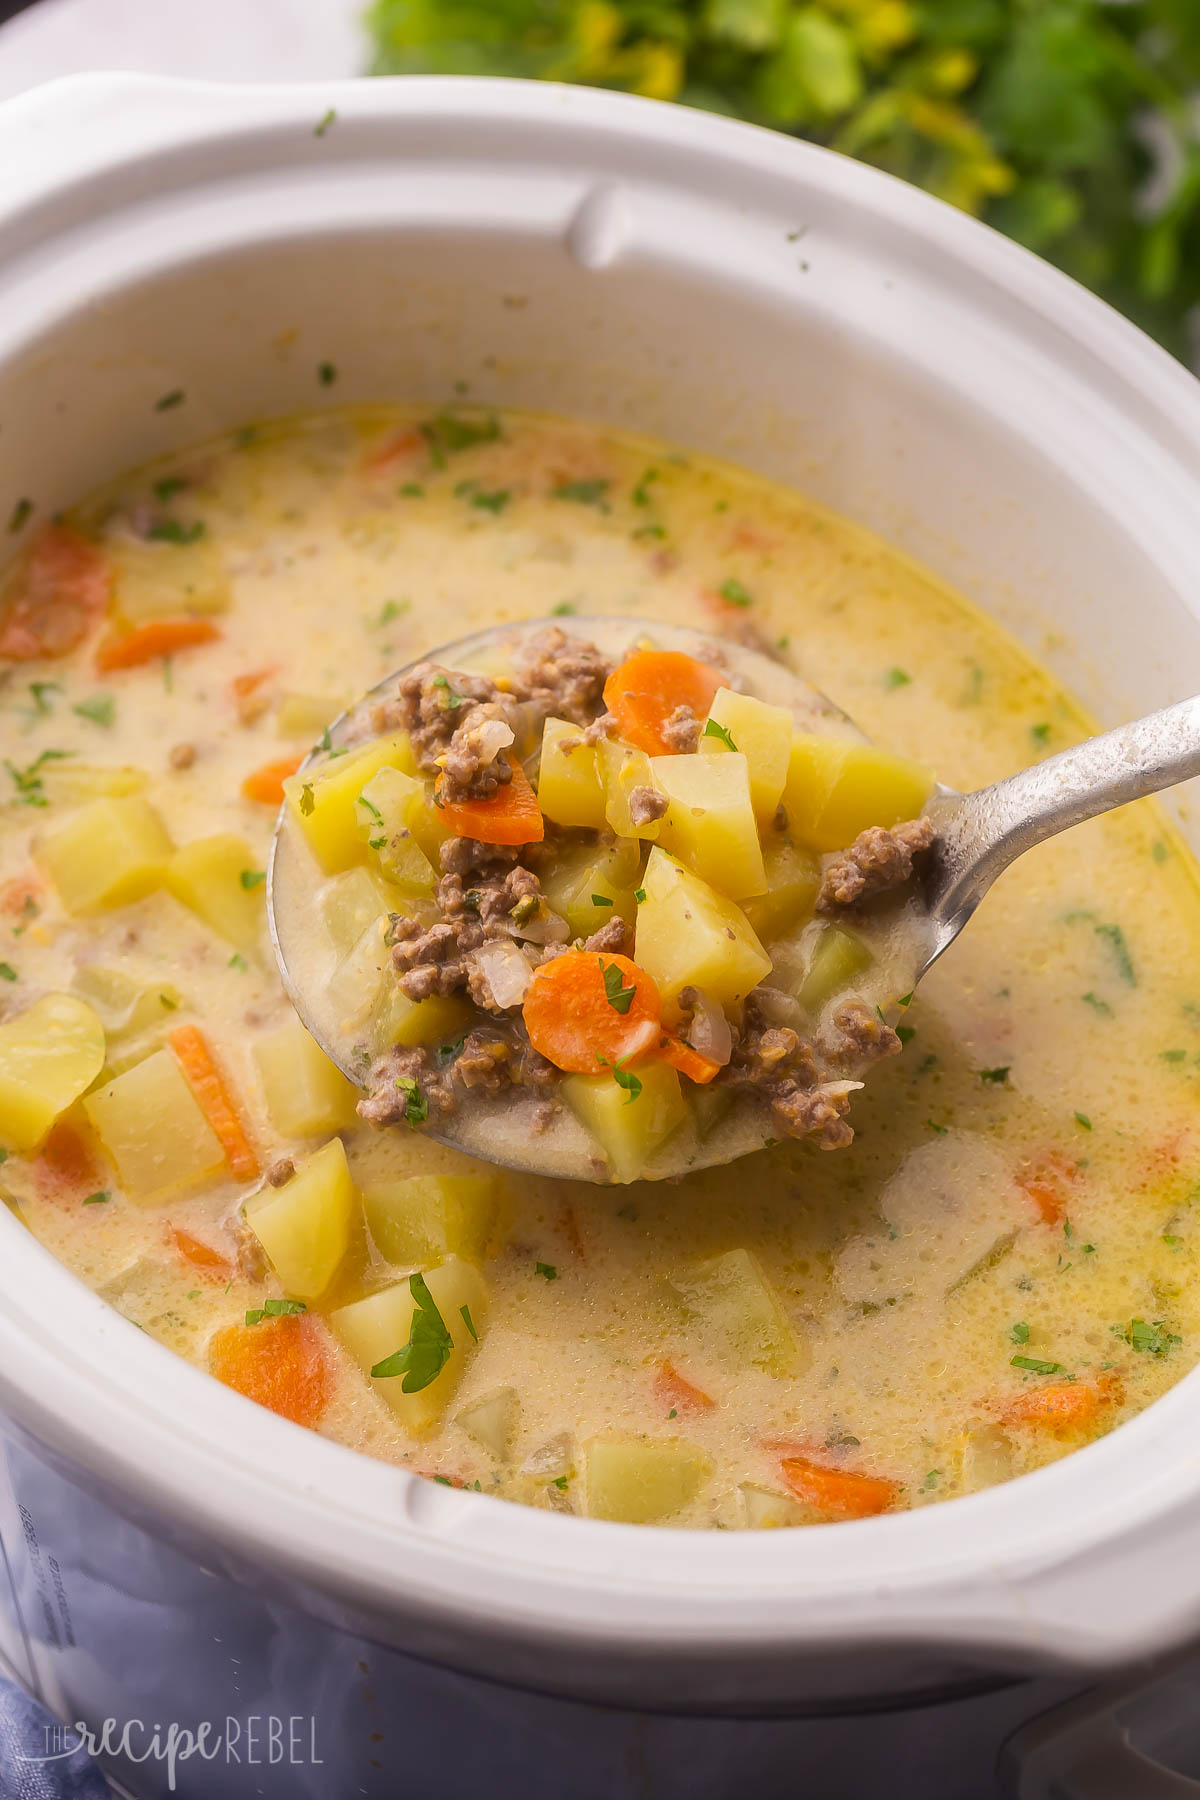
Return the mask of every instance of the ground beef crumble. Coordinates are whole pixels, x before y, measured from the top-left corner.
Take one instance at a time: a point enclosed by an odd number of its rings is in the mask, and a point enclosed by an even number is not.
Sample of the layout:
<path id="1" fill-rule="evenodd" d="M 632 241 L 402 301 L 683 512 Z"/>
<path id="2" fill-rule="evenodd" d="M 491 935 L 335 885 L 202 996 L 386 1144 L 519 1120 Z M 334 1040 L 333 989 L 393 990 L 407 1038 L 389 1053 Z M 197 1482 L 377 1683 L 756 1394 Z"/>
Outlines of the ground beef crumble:
<path id="1" fill-rule="evenodd" d="M 817 910 L 828 915 L 904 885 L 912 877 L 915 857 L 931 847 L 934 837 L 933 827 L 927 816 L 891 828 L 871 827 L 861 832 L 851 847 L 837 856 L 826 869 L 817 901 Z"/>
<path id="2" fill-rule="evenodd" d="M 630 790 L 628 801 L 630 818 L 633 825 L 640 827 L 662 818 L 668 810 L 669 804 L 667 796 L 658 789 L 647 784 L 637 784 Z"/>
<path id="3" fill-rule="evenodd" d="M 896 1033 L 859 1001 L 848 1002 L 834 1014 L 830 1030 L 810 1044 L 789 1026 L 774 1024 L 761 1013 L 752 994 L 746 1006 L 742 1032 L 736 1036 L 730 1064 L 718 1079 L 755 1090 L 769 1107 L 773 1122 L 784 1136 L 814 1138 L 822 1149 L 843 1148 L 853 1140 L 854 1133 L 846 1117 L 851 1095 L 840 1078 L 845 1065 L 856 1066 L 893 1054 L 902 1047 Z"/>
<path id="4" fill-rule="evenodd" d="M 695 753 L 700 735 L 700 723 L 691 707 L 685 704 L 677 707 L 663 724 L 661 734 L 669 752 L 674 754 Z"/>
<path id="5" fill-rule="evenodd" d="M 411 1094 L 400 1082 L 415 1081 L 432 1117 L 452 1111 L 465 1090 L 495 1096 L 509 1088 L 530 1088 L 548 1095 L 559 1079 L 559 1071 L 533 1048 L 523 1034 L 483 1026 L 467 1034 L 456 1051 L 396 1047 L 379 1058 L 370 1071 L 368 1096 L 358 1103 L 359 1115 L 375 1126 L 393 1125 L 406 1118 Z"/>

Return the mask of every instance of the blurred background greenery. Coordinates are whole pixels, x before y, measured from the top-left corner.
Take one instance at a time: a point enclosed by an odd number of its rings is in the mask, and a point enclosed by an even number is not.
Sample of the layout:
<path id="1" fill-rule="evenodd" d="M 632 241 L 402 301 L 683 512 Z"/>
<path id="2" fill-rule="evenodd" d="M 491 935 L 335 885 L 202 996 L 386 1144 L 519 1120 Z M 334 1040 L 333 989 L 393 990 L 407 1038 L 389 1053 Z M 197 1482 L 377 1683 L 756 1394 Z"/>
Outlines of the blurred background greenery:
<path id="1" fill-rule="evenodd" d="M 628 0 L 375 0 L 369 16 L 376 73 L 465 73 L 528 77 L 614 88 L 745 118 L 831 147 L 908 179 L 999 228 L 1096 290 L 1185 360 L 1196 363 L 1200 340 L 1200 0 Z"/>

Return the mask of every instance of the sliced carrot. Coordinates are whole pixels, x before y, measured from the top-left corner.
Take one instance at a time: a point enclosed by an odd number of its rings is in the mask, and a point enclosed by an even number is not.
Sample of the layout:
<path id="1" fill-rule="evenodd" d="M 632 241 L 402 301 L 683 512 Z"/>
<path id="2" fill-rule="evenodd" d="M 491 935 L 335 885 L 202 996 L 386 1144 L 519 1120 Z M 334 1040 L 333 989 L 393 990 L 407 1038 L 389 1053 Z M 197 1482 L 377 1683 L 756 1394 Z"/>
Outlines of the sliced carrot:
<path id="1" fill-rule="evenodd" d="M 1092 1424 L 1104 1407 L 1120 1404 L 1124 1397 L 1123 1384 L 1118 1376 L 1105 1372 L 1094 1383 L 1060 1381 L 1050 1382 L 1018 1395 L 1003 1405 L 1001 1415 L 1006 1423 L 1030 1425 L 1057 1432 L 1077 1430 Z"/>
<path id="2" fill-rule="evenodd" d="M 624 955 L 573 950 L 556 957 L 535 970 L 524 1002 L 523 1017 L 533 1047 L 560 1069 L 568 1072 L 599 1074 L 605 1064 L 643 1059 L 654 1051 L 659 1037 L 660 996 L 652 978 Z"/>
<path id="3" fill-rule="evenodd" d="M 863 1518 L 886 1511 L 894 1502 L 900 1491 L 900 1484 L 893 1480 L 830 1467 L 804 1458 L 790 1457 L 782 1459 L 780 1467 L 785 1480 L 794 1495 L 830 1520 L 845 1520 Z"/>
<path id="4" fill-rule="evenodd" d="M 520 761 L 512 764 L 512 779 L 489 798 L 438 803 L 441 820 L 452 834 L 481 842 L 509 845 L 521 845 L 542 841 L 544 837 L 544 821 L 531 785 Z"/>
<path id="5" fill-rule="evenodd" d="M 203 1273 L 215 1278 L 226 1279 L 233 1274 L 233 1265 L 223 1254 L 185 1230 L 168 1223 L 166 1227 L 167 1240 L 185 1261 Z"/>
<path id="6" fill-rule="evenodd" d="M 155 621 L 102 644 L 96 653 L 96 667 L 101 672 L 112 672 L 141 666 L 153 660 L 168 657 L 180 651 L 215 641 L 221 636 L 210 621 L 196 617 Z"/>
<path id="7" fill-rule="evenodd" d="M 277 672 L 276 666 L 269 666 L 253 671 L 249 671 L 234 677 L 230 684 L 234 699 L 241 700 L 252 694 Z"/>
<path id="8" fill-rule="evenodd" d="M 657 1368 L 653 1383 L 654 1398 L 666 1409 L 676 1414 L 694 1414 L 713 1410 L 715 1403 L 709 1395 L 686 1379 L 669 1362 L 664 1361 Z"/>
<path id="9" fill-rule="evenodd" d="M 560 1222 L 563 1234 L 567 1240 L 573 1254 L 586 1264 L 588 1258 L 587 1248 L 583 1239 L 575 1212 L 569 1201 L 563 1200 L 560 1210 Z"/>
<path id="10" fill-rule="evenodd" d="M 1073 1163 L 1060 1151 L 1052 1150 L 1037 1162 L 1029 1165 L 1017 1176 L 1018 1184 L 1037 1207 L 1043 1222 L 1053 1224 L 1060 1223 L 1067 1211 L 1071 1189 L 1078 1180 L 1080 1172 L 1078 1165 Z"/>
<path id="11" fill-rule="evenodd" d="M 416 452 L 424 448 L 425 440 L 417 429 L 411 429 L 384 438 L 382 443 L 368 452 L 364 459 L 363 468 L 371 475 L 387 475 L 396 471 L 400 465 L 407 463 Z"/>
<path id="12" fill-rule="evenodd" d="M 283 781 L 295 774 L 304 758 L 304 752 L 260 766 L 246 777 L 242 785 L 242 794 L 246 799 L 270 806 L 279 806 L 284 800 Z"/>
<path id="13" fill-rule="evenodd" d="M 702 1085 L 711 1082 L 723 1066 L 702 1055 L 680 1039 L 669 1035 L 660 1041 L 659 1052 L 661 1058 L 694 1082 Z"/>
<path id="14" fill-rule="evenodd" d="M 241 1181 L 256 1179 L 260 1172 L 258 1161 L 228 1091 L 223 1077 L 201 1032 L 195 1026 L 185 1025 L 177 1028 L 169 1034 L 168 1041 L 197 1102 L 221 1145 L 231 1172 Z"/>
<path id="15" fill-rule="evenodd" d="M 18 661 L 62 657 L 77 646 L 108 605 L 111 588 L 111 570 L 97 547 L 77 532 L 64 526 L 50 525 L 35 539 L 0 596 L 0 657 Z"/>
<path id="16" fill-rule="evenodd" d="M 663 728 L 678 708 L 686 706 L 702 721 L 707 715 L 717 690 L 726 683 L 719 671 L 681 652 L 646 650 L 636 652 L 614 670 L 604 686 L 605 705 L 616 720 L 620 735 L 630 744 L 652 755 L 669 754 L 675 747 L 664 738 Z"/>
<path id="17" fill-rule="evenodd" d="M 11 916 L 27 915 L 31 916 L 39 910 L 39 902 L 44 890 L 43 884 L 37 875 L 31 870 L 8 880 L 0 886 L 0 911 Z"/>
<path id="18" fill-rule="evenodd" d="M 232 1325 L 216 1332 L 210 1347 L 209 1368 L 218 1380 L 259 1404 L 299 1424 L 311 1427 L 318 1421 L 332 1395 L 333 1375 L 323 1335 L 315 1320 L 298 1314 L 286 1314 L 251 1325 Z"/>
<path id="19" fill-rule="evenodd" d="M 79 1133 L 68 1123 L 60 1119 L 51 1129 L 38 1158 L 39 1171 L 47 1180 L 47 1186 L 57 1192 L 71 1195 L 100 1189 L 100 1177 L 97 1165 L 90 1149 Z"/>

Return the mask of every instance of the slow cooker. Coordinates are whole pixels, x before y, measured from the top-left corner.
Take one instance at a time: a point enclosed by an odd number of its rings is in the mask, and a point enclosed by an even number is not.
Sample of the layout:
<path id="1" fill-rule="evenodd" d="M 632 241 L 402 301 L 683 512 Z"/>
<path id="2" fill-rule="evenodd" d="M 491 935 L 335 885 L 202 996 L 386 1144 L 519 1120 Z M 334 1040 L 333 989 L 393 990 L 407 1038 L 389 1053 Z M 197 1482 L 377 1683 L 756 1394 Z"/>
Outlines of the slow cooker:
<path id="1" fill-rule="evenodd" d="M 802 488 L 921 558 L 1035 647 L 1106 724 L 1200 690 L 1200 391 L 1189 374 L 1099 302 L 1011 243 L 919 192 L 841 157 L 733 122 L 622 95 L 462 78 L 239 89 L 105 75 L 60 81 L 0 108 L 0 518 L 26 494 L 48 513 L 119 469 L 236 424 L 323 404 L 317 363 L 338 365 L 338 403 L 395 399 L 525 406 L 631 426 L 729 458 Z M 4 1555 L 0 1652 L 61 1719 L 94 1732 L 109 1774 L 133 1796 L 559 1795 L 575 1800 L 877 1795 L 1166 1796 L 1200 1791 L 1129 1745 L 1122 1719 L 1153 1716 L 1155 1693 L 1189 1694 L 1187 1646 L 1200 1637 L 1200 1371 L 1105 1440 L 993 1491 L 904 1514 L 788 1532 L 694 1533 L 580 1521 L 443 1488 L 299 1430 L 177 1360 L 78 1283 L 0 1208 L 0 1526 Z M 194 1732 L 207 1721 L 206 1749 L 168 1758 L 150 1728 Z"/>

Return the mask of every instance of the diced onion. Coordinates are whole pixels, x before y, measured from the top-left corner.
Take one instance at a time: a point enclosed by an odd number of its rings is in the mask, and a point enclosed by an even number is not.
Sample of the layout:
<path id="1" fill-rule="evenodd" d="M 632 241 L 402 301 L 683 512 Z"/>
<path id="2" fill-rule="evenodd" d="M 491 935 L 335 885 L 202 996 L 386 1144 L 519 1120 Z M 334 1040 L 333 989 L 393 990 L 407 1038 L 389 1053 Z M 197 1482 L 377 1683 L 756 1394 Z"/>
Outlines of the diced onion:
<path id="1" fill-rule="evenodd" d="M 498 719 L 488 719 L 469 734 L 472 745 L 478 752 L 483 766 L 490 764 L 503 751 L 510 747 L 515 741 L 514 732 L 508 724 Z"/>
<path id="2" fill-rule="evenodd" d="M 732 1052 L 732 1034 L 728 1020 L 721 1006 L 704 989 L 694 989 L 693 1014 L 687 1033 L 687 1040 L 691 1048 L 712 1062 L 722 1066 L 728 1065 Z"/>
<path id="3" fill-rule="evenodd" d="M 802 1024 L 804 1017 L 803 1011 L 798 1002 L 793 996 L 779 989 L 761 985 L 752 992 L 755 1006 L 760 1015 L 772 1025 L 797 1027 Z"/>
<path id="4" fill-rule="evenodd" d="M 530 964 L 517 945 L 509 940 L 498 940 L 484 944 L 471 952 L 471 959 L 490 989 L 496 1006 L 502 1009 L 518 1006 L 523 1002 L 532 976 Z"/>
<path id="5" fill-rule="evenodd" d="M 567 921 L 548 907 L 543 900 L 537 912 L 520 925 L 514 922 L 511 927 L 514 936 L 533 944 L 546 945 L 565 943 L 570 940 L 571 934 Z"/>

